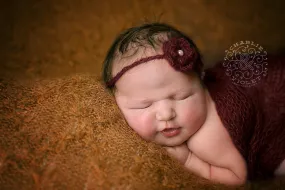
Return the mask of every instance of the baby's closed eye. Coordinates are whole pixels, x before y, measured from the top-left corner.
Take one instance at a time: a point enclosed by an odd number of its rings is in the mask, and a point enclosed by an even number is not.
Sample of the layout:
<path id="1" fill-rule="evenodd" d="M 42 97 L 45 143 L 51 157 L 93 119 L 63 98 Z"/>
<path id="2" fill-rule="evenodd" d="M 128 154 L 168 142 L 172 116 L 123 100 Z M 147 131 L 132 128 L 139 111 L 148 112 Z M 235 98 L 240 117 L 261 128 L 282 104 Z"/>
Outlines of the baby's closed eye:
<path id="1" fill-rule="evenodd" d="M 187 98 L 191 96 L 193 94 L 188 94 L 190 93 L 187 94 L 177 95 L 173 97 L 174 100 L 178 100 L 178 101 L 187 99 Z"/>
<path id="2" fill-rule="evenodd" d="M 134 106 L 133 106 L 128 109 L 131 109 L 136 110 L 137 108 L 137 110 L 149 108 L 152 104 L 146 104 L 148 105 Z"/>

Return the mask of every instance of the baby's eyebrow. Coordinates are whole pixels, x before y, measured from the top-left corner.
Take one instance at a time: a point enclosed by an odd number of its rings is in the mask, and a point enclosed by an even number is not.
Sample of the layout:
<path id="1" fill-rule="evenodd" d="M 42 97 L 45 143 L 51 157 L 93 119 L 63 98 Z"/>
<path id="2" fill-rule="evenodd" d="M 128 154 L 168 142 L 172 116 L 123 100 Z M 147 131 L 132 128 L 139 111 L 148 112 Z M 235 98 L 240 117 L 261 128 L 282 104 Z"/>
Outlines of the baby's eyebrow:
<path id="1" fill-rule="evenodd" d="M 151 101 L 147 99 L 141 99 L 143 100 L 138 100 L 138 102 L 145 104 L 149 104 Z"/>
<path id="2" fill-rule="evenodd" d="M 181 90 L 176 90 L 176 91 L 170 94 L 166 97 L 162 97 L 165 98 L 174 98 L 175 96 L 183 94 L 188 93 L 188 91 L 184 89 L 179 89 Z M 144 98 L 140 99 L 133 99 L 133 102 L 136 102 L 142 104 L 149 104 L 153 102 L 154 101 L 156 100 L 151 100 L 146 98 L 142 99 Z"/>
<path id="3" fill-rule="evenodd" d="M 127 99 L 126 103 L 129 104 L 138 104 L 136 103 L 143 104 L 147 104 L 151 103 L 151 101 L 147 99 Z"/>

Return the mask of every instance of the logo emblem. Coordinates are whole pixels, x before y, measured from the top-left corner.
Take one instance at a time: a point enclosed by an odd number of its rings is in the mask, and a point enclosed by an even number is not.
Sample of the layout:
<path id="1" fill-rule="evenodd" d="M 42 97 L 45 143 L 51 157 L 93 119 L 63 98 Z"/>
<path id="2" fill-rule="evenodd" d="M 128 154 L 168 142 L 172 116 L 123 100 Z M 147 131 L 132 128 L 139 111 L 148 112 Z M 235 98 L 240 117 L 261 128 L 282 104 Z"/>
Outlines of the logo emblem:
<path id="1" fill-rule="evenodd" d="M 229 49 L 225 51 L 225 55 L 223 65 L 226 69 L 226 75 L 229 76 L 234 84 L 245 87 L 250 87 L 257 84 L 261 79 L 267 75 L 267 68 L 268 64 L 267 59 L 267 53 L 264 48 L 257 44 L 252 41 L 240 41 L 240 42 L 233 44 Z"/>

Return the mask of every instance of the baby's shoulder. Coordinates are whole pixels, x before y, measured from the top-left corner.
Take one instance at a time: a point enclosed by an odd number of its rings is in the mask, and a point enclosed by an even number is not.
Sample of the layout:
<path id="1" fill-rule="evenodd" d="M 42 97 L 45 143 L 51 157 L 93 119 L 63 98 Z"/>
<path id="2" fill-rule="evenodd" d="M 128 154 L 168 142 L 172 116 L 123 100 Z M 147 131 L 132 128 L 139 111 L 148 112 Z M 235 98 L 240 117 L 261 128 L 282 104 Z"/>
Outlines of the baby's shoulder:
<path id="1" fill-rule="evenodd" d="M 223 124 L 220 118 L 215 110 L 200 129 L 188 140 L 188 146 L 190 150 L 203 160 L 214 165 L 219 165 L 223 162 L 230 163 L 232 158 L 238 158 L 238 160 L 243 160 L 241 155 L 235 146 L 231 138 L 229 133 Z"/>
<path id="2" fill-rule="evenodd" d="M 225 143 L 229 144 L 231 141 L 230 135 L 229 134 L 218 115 L 219 114 L 214 114 L 207 118 L 206 120 L 202 127 L 188 140 L 188 144 L 189 148 L 193 151 L 198 150 L 202 151 L 209 150 L 217 150 L 220 145 Z"/>

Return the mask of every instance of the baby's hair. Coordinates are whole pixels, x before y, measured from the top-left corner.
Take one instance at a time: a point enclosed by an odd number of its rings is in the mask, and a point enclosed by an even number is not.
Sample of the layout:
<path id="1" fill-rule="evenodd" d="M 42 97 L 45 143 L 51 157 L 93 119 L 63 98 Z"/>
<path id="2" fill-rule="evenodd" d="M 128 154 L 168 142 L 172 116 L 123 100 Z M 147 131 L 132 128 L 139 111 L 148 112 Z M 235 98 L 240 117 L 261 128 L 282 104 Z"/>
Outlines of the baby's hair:
<path id="1" fill-rule="evenodd" d="M 130 49 L 130 45 L 135 44 L 138 48 L 138 46 L 142 46 L 149 45 L 154 48 L 159 44 L 161 44 L 160 38 L 154 38 L 160 34 L 165 34 L 168 39 L 175 37 L 182 38 L 186 39 L 193 48 L 194 48 L 198 55 L 197 60 L 199 61 L 201 60 L 201 56 L 197 47 L 193 41 L 189 37 L 178 30 L 172 26 L 162 23 L 150 23 L 139 26 L 130 28 L 124 31 L 116 38 L 108 52 L 103 63 L 103 68 L 102 77 L 105 87 L 113 92 L 115 90 L 114 87 L 107 87 L 107 83 L 112 77 L 112 68 L 114 60 L 118 54 L 123 56 Z"/>

